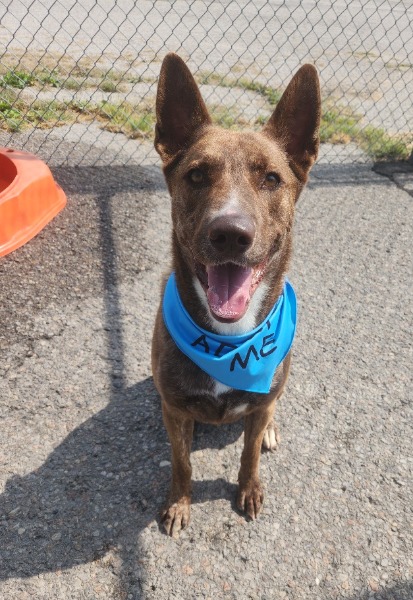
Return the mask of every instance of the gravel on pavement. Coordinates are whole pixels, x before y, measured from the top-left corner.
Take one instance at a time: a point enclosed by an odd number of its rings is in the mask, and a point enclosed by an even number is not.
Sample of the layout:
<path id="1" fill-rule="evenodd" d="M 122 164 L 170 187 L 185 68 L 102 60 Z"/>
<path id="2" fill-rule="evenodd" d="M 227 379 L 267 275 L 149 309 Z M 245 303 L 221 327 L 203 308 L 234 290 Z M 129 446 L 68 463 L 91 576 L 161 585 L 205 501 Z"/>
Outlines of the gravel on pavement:
<path id="1" fill-rule="evenodd" d="M 10 600 L 190 599 L 203 598 L 318 600 L 413 600 L 412 474 L 412 252 L 413 204 L 408 187 L 411 176 L 393 178 L 376 173 L 367 161 L 328 164 L 329 149 L 326 145 L 297 208 L 294 258 L 290 276 L 299 298 L 299 323 L 289 383 L 276 411 L 282 441 L 277 454 L 263 454 L 261 471 L 266 493 L 264 510 L 257 522 L 248 522 L 235 509 L 234 500 L 242 440 L 242 425 L 197 428 L 193 448 L 193 502 L 191 523 L 178 540 L 168 538 L 159 527 L 158 515 L 168 490 L 170 476 L 169 447 L 150 370 L 150 342 L 161 277 L 169 265 L 170 223 L 168 195 L 159 168 L 134 164 L 122 165 L 122 153 L 111 166 L 75 166 L 77 149 L 56 135 L 48 137 L 45 147 L 55 144 L 68 166 L 50 166 L 69 197 L 66 209 L 29 244 L 0 260 L 0 597 Z M 87 151 L 91 165 L 97 149 L 91 144 Z"/>

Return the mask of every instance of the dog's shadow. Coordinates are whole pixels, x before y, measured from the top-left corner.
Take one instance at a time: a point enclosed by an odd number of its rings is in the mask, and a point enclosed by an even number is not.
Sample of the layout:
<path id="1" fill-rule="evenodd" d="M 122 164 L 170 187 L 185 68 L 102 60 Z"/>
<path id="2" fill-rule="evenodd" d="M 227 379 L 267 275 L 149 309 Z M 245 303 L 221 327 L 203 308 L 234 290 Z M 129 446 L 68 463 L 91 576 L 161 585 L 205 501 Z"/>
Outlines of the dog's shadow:
<path id="1" fill-rule="evenodd" d="M 102 557 L 111 549 L 119 552 L 121 560 L 130 562 L 130 552 L 137 558 L 139 532 L 158 517 L 159 511 L 167 495 L 170 478 L 170 468 L 160 468 L 161 461 L 170 459 L 170 450 L 163 426 L 159 398 L 150 377 L 125 390 L 112 390 L 113 397 L 109 405 L 73 431 L 51 454 L 41 467 L 23 477 L 15 476 L 8 480 L 5 491 L 0 497 L 1 533 L 0 578 L 28 577 L 47 571 L 53 571 L 96 560 Z M 194 448 L 222 447 L 224 439 L 228 444 L 238 438 L 243 425 L 237 424 L 223 431 L 202 426 L 201 435 L 195 435 Z M 200 482 L 194 486 L 194 502 L 214 499 L 233 495 L 233 485 L 218 480 L 214 482 Z"/>
<path id="2" fill-rule="evenodd" d="M 107 186 L 107 176 L 100 176 L 99 169 L 69 169 L 56 172 L 68 192 L 87 193 L 93 180 L 101 234 L 108 359 L 111 385 L 107 406 L 71 432 L 38 469 L 23 476 L 13 476 L 7 481 L 4 493 L 0 495 L 0 578 L 29 577 L 46 572 L 51 572 L 98 560 L 112 550 L 119 558 L 119 575 L 124 586 L 139 597 L 139 587 L 135 574 L 140 549 L 139 534 L 148 524 L 157 523 L 159 513 L 167 496 L 170 480 L 170 467 L 160 467 L 162 461 L 170 461 L 170 448 L 162 420 L 160 399 L 150 377 L 130 387 L 126 385 L 123 375 L 124 357 L 124 341 L 122 335 L 122 316 L 112 219 L 113 190 L 133 191 L 139 184 L 136 169 L 120 168 L 113 175 L 113 186 Z M 242 432 L 242 422 L 224 429 L 201 426 L 200 435 L 195 435 L 194 449 L 220 447 L 236 440 Z M 218 480 L 195 482 L 193 501 L 198 502 L 233 496 L 235 485 Z"/>

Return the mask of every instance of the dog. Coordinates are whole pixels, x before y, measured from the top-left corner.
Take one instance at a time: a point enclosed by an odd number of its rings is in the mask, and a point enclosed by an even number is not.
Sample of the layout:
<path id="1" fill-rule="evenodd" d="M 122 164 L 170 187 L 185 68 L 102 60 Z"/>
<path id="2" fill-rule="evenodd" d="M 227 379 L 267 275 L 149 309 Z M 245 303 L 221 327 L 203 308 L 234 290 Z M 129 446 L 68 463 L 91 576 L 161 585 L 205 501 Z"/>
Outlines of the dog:
<path id="1" fill-rule="evenodd" d="M 275 450 L 279 434 L 273 418 L 276 401 L 281 395 L 289 373 L 291 344 L 295 328 L 295 295 L 286 278 L 292 247 L 292 233 L 295 204 L 306 182 L 319 149 L 320 93 L 317 71 L 313 65 L 303 65 L 293 77 L 268 121 L 260 132 L 227 130 L 214 125 L 193 76 L 182 59 L 173 52 L 164 57 L 159 77 L 156 105 L 155 147 L 162 160 L 164 174 L 171 199 L 172 225 L 172 272 L 165 283 L 155 325 L 152 348 L 152 365 L 154 382 L 161 397 L 163 418 L 172 450 L 172 478 L 170 494 L 161 520 L 168 535 L 175 536 L 190 523 L 191 473 L 190 452 L 195 421 L 220 425 L 244 418 L 244 445 L 238 479 L 237 507 L 251 519 L 257 518 L 263 503 L 263 491 L 259 476 L 260 449 Z"/>

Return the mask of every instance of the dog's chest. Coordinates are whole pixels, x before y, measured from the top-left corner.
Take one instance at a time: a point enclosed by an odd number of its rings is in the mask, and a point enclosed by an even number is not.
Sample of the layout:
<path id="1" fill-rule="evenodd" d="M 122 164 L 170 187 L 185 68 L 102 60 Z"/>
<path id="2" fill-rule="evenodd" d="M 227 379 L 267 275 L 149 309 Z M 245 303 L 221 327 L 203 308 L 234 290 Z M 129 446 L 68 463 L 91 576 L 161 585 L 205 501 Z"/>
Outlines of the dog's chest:
<path id="1" fill-rule="evenodd" d="M 204 382 L 208 384 L 201 387 L 195 386 L 191 389 L 189 389 L 185 399 L 186 408 L 200 421 L 221 423 L 235 421 L 244 416 L 254 404 L 254 400 L 255 394 L 232 389 L 210 377 Z"/>
<path id="2" fill-rule="evenodd" d="M 268 402 L 269 394 L 252 392 L 233 388 L 220 382 L 190 359 L 186 354 L 181 351 L 164 325 L 165 341 L 162 345 L 163 353 L 162 367 L 160 371 L 160 376 L 163 382 L 162 386 L 172 398 L 176 398 L 177 405 L 183 406 L 198 421 L 217 424 L 235 421 L 244 417 L 260 405 Z M 267 289 L 266 284 L 262 284 L 254 295 L 247 313 L 243 319 L 237 324 L 238 330 L 234 330 L 233 326 L 215 321 L 208 326 L 208 330 L 214 331 L 216 336 L 236 336 L 252 330 L 256 327 L 257 314 Z M 245 355 L 240 356 L 242 364 L 240 368 L 244 369 L 253 355 L 252 350 L 248 349 Z M 200 343 L 198 330 L 195 340 L 209 356 L 212 351 L 206 341 Z M 198 300 L 206 302 L 203 292 L 195 284 Z M 246 383 L 239 378 L 235 384 L 241 385 Z M 228 370 L 232 362 L 228 361 Z"/>

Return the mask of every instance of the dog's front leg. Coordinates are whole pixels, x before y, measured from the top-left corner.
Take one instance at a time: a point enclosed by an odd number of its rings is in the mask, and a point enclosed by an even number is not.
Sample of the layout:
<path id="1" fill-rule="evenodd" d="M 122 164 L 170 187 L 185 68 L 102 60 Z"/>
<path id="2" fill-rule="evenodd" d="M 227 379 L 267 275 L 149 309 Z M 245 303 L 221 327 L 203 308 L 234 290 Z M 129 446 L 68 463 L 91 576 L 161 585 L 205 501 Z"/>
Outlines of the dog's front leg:
<path id="1" fill-rule="evenodd" d="M 163 419 L 171 443 L 172 459 L 172 483 L 169 498 L 166 506 L 162 513 L 162 522 L 168 535 L 176 537 L 180 531 L 188 525 L 190 517 L 191 489 L 191 479 L 192 469 L 190 461 L 190 453 L 193 434 L 194 420 L 185 414 L 170 407 L 163 400 L 162 405 Z"/>
<path id="2" fill-rule="evenodd" d="M 237 499 L 237 505 L 239 509 L 247 514 L 251 519 L 255 519 L 258 515 L 262 507 L 264 495 L 259 478 L 259 464 L 263 439 L 268 424 L 271 420 L 274 412 L 275 404 L 275 400 L 268 406 L 245 417 L 244 424 L 244 447 L 241 458 L 241 465 L 238 478 L 239 485 Z"/>

